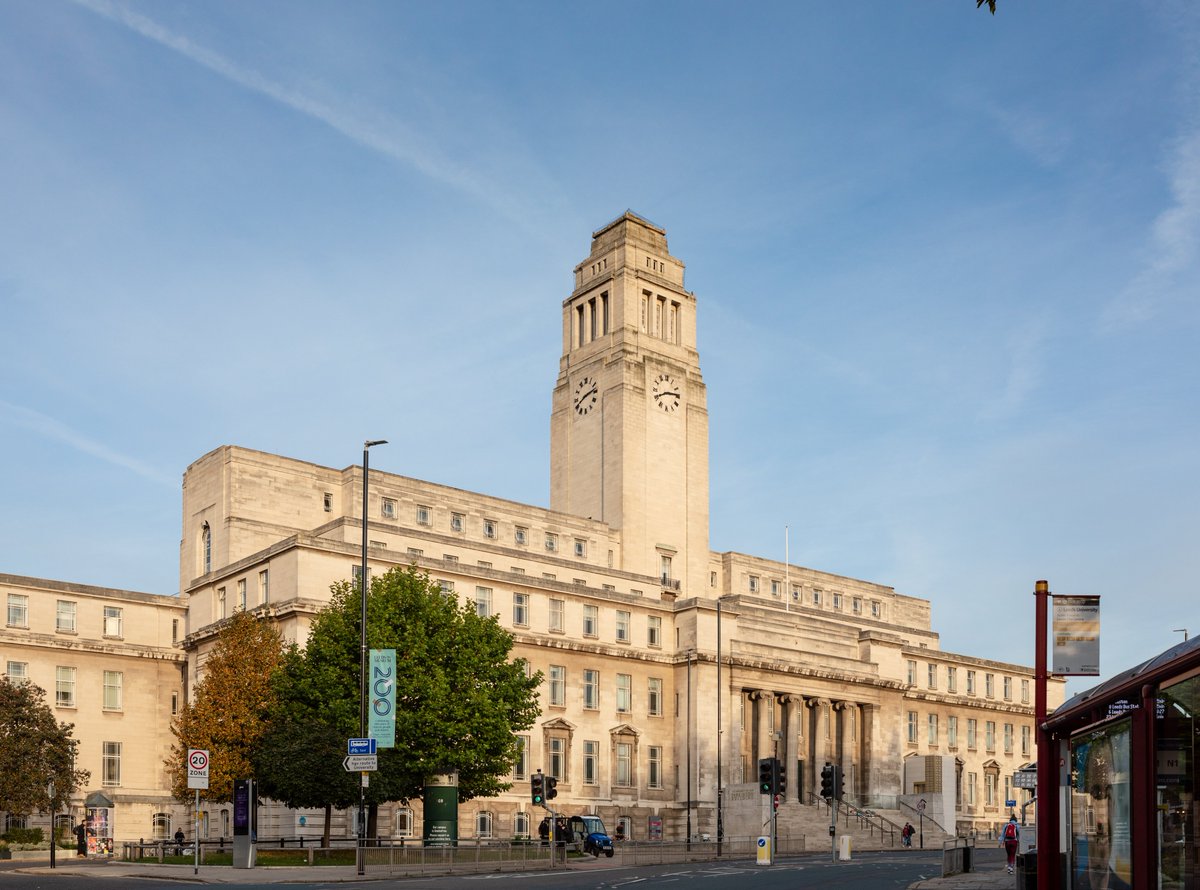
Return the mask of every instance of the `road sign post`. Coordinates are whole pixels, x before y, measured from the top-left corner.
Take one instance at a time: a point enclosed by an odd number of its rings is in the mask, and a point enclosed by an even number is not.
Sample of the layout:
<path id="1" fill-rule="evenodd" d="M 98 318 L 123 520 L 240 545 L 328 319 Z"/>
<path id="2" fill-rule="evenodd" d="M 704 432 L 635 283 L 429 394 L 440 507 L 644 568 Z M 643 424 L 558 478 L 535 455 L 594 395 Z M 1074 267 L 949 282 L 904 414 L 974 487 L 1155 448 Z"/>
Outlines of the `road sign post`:
<path id="1" fill-rule="evenodd" d="M 209 751 L 205 749 L 194 749 L 188 748 L 187 755 L 188 789 L 195 789 L 195 801 L 193 835 L 194 861 L 194 874 L 198 874 L 198 868 L 200 856 L 199 830 L 200 820 L 200 790 L 208 790 L 210 765 Z"/>
<path id="2" fill-rule="evenodd" d="M 345 757 L 343 761 L 343 767 L 348 772 L 365 772 L 376 771 L 378 768 L 378 758 L 376 754 L 350 754 Z"/>

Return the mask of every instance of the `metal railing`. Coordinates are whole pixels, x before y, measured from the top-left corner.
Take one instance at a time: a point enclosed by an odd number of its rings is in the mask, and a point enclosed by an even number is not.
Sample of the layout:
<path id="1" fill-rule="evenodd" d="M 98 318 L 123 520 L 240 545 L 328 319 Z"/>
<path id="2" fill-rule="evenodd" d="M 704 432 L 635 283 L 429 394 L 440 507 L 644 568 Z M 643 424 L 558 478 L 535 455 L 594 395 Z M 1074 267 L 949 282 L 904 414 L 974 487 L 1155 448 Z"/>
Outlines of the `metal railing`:
<path id="1" fill-rule="evenodd" d="M 969 872 L 973 870 L 975 844 L 973 838 L 955 837 L 943 842 L 942 849 L 943 853 L 942 870 L 943 877 Z"/>
<path id="2" fill-rule="evenodd" d="M 875 832 L 878 831 L 881 844 L 886 842 L 889 846 L 895 846 L 899 829 L 894 823 L 872 810 L 865 808 L 861 808 L 846 800 L 836 802 L 835 819 L 848 829 L 853 823 L 861 830 L 865 830 L 869 837 L 873 837 Z M 808 803 L 816 807 L 819 813 L 822 806 L 827 809 L 831 808 L 831 802 L 809 791 L 805 796 Z"/>

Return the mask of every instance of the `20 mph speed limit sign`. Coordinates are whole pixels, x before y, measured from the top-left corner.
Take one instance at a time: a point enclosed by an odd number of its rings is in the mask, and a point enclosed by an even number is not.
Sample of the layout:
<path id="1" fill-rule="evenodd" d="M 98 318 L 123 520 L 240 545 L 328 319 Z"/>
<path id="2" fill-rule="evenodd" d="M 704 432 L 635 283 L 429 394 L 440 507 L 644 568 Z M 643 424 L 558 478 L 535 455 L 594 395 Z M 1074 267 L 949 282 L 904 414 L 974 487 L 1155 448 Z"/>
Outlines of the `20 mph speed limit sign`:
<path id="1" fill-rule="evenodd" d="M 188 789 L 209 790 L 209 752 L 204 749 L 188 749 L 187 758 L 188 780 Z"/>

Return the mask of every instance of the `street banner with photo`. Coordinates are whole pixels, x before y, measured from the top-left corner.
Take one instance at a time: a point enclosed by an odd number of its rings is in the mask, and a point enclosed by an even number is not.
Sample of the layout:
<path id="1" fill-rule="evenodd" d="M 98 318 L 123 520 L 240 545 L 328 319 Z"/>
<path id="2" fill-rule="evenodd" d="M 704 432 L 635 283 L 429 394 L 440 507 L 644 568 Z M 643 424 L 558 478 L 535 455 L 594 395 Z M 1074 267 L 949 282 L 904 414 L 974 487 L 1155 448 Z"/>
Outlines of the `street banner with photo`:
<path id="1" fill-rule="evenodd" d="M 1100 596 L 1068 596 L 1054 595 L 1053 599 L 1052 656 L 1052 673 L 1061 676 L 1098 676 L 1100 672 Z"/>
<path id="2" fill-rule="evenodd" d="M 395 747 L 395 700 L 396 654 L 394 649 L 371 649 L 370 653 L 369 666 L 370 688 L 370 702 L 368 731 L 369 737 L 375 739 L 378 748 Z"/>

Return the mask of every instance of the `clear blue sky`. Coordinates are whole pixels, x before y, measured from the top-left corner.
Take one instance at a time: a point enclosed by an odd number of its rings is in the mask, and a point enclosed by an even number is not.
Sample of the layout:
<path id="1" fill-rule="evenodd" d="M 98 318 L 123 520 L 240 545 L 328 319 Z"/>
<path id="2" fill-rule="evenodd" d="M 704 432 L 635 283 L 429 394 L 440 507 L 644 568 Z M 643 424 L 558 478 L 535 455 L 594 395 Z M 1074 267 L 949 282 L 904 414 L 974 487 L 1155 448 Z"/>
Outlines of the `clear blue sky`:
<path id="1" fill-rule="evenodd" d="M 548 417 L 560 346 L 560 307 L 594 230 L 629 207 L 665 228 L 699 302 L 701 361 L 710 392 L 712 546 L 783 559 L 785 525 L 793 563 L 880 582 L 931 600 L 944 648 L 1008 661 L 1032 662 L 1032 585 L 1045 577 L 1055 592 L 1103 596 L 1103 673 L 1119 671 L 1200 630 L 1200 336 L 1200 15 L 1190 2 L 1001 2 L 994 18 L 971 1 L 895 3 L 141 2 L 0 0 L 0 483 L 0 571 L 162 593 L 176 593 L 182 471 L 209 449 L 228 442 L 339 467 L 359 462 L 364 438 L 390 439 L 372 458 L 378 468 L 544 506 L 548 501 Z"/>

